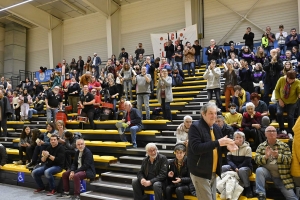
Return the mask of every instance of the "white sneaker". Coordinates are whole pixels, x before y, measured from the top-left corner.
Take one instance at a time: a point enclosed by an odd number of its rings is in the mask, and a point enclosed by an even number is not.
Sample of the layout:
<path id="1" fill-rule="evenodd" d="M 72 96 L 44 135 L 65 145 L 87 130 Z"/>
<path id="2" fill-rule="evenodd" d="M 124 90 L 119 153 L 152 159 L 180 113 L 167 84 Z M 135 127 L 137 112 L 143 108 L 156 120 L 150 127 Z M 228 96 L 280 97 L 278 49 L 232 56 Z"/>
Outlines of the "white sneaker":
<path id="1" fill-rule="evenodd" d="M 292 140 L 293 140 L 293 135 L 290 133 L 288 133 L 289 138 Z"/>
<path id="2" fill-rule="evenodd" d="M 280 132 L 283 134 L 287 134 L 287 132 L 288 131 L 284 130 Z"/>

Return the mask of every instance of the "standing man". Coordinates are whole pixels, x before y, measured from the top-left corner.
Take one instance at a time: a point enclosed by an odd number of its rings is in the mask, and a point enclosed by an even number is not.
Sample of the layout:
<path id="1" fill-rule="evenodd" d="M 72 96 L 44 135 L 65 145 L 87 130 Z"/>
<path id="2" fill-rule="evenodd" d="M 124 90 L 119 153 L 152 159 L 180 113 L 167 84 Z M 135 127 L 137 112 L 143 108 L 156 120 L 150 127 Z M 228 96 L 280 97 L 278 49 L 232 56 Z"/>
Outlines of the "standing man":
<path id="1" fill-rule="evenodd" d="M 297 34 L 296 28 L 292 28 L 290 32 L 290 35 L 287 36 L 285 42 L 285 44 L 287 48 L 287 50 L 293 50 L 291 49 L 295 46 L 299 48 L 300 40 L 300 34 Z M 2 79 L 1 80 L 2 82 Z"/>
<path id="2" fill-rule="evenodd" d="M 123 48 L 122 47 L 121 52 L 119 55 L 118 59 L 120 62 L 123 57 L 126 59 L 127 62 L 128 58 L 128 54 L 125 50 L 125 48 Z M 122 64 L 124 64 L 123 62 Z"/>
<path id="3" fill-rule="evenodd" d="M 281 55 L 285 55 L 286 48 L 285 41 L 287 36 L 287 32 L 284 31 L 284 27 L 283 25 L 279 25 L 279 32 L 275 34 L 275 37 L 278 42 L 278 46 L 280 49 L 280 51 Z"/>
<path id="4" fill-rule="evenodd" d="M 188 71 L 188 75 L 191 76 L 195 76 L 195 49 L 192 47 L 190 42 L 186 42 L 186 45 L 185 45 L 183 53 L 185 57 L 185 69 L 189 70 Z M 191 73 L 192 70 L 192 75 Z"/>
<path id="5" fill-rule="evenodd" d="M 34 94 L 33 99 L 34 99 L 39 96 L 40 96 L 44 89 L 43 88 L 42 84 L 40 84 L 38 80 L 35 80 L 35 85 L 33 86 Z"/>
<path id="6" fill-rule="evenodd" d="M 167 61 L 169 64 L 174 67 L 174 57 L 173 59 L 174 51 L 174 45 L 173 45 L 171 40 L 168 40 L 167 45 L 163 48 L 165 48 Z M 172 61 L 172 65 L 171 64 Z"/>
<path id="7" fill-rule="evenodd" d="M 274 47 L 275 36 L 271 31 L 271 27 L 269 26 L 266 27 L 266 32 L 261 36 L 264 37 L 268 40 L 268 44 L 265 48 L 265 54 L 269 56 L 270 55 L 270 51 L 275 48 Z"/>
<path id="8" fill-rule="evenodd" d="M 222 138 L 222 133 L 219 127 L 216 123 L 217 111 L 217 106 L 213 103 L 210 103 L 203 105 L 200 111 L 202 118 L 192 124 L 189 130 L 188 137 L 189 141 L 188 148 L 188 167 L 190 170 L 191 178 L 196 190 L 198 200 L 216 200 L 216 174 L 220 176 L 221 175 L 222 159 L 222 155 L 221 146 L 227 146 L 228 151 L 234 151 L 238 149 L 233 140 L 226 136 Z"/>
<path id="9" fill-rule="evenodd" d="M 64 192 L 61 197 L 71 198 L 69 193 L 70 187 L 69 180 L 73 180 L 74 188 L 74 200 L 80 200 L 80 190 L 81 186 L 80 181 L 86 178 L 93 179 L 95 178 L 96 173 L 94 165 L 93 155 L 91 151 L 85 146 L 85 143 L 83 139 L 77 139 L 76 142 L 76 147 L 78 150 L 75 154 L 73 163 L 70 170 L 64 172 L 62 176 Z"/>
<path id="10" fill-rule="evenodd" d="M 4 94 L 3 90 L 0 90 L 0 109 L 1 107 L 0 114 L 1 118 L 0 119 L 0 136 L 4 137 L 7 137 L 7 112 L 10 111 L 12 115 L 12 113 L 11 106 L 8 99 Z M 1 127 L 3 130 L 3 132 L 1 132 Z M 6 142 L 6 138 L 5 139 Z"/>
<path id="11" fill-rule="evenodd" d="M 248 46 L 251 51 L 253 51 L 254 42 L 253 41 L 255 36 L 253 32 L 251 32 L 251 28 L 249 27 L 247 27 L 246 31 L 243 37 L 243 38 L 245 41 L 245 46 Z"/>
<path id="12" fill-rule="evenodd" d="M 55 122 L 57 111 L 58 113 L 58 109 L 62 110 L 62 98 L 60 94 L 59 93 L 59 86 L 55 86 L 52 91 L 48 92 L 48 93 L 45 99 L 46 107 L 47 117 L 47 119 L 48 125 L 51 121 L 52 117 L 53 117 L 53 121 Z"/>
<path id="13" fill-rule="evenodd" d="M 6 149 L 0 142 L 0 170 L 7 162 L 7 154 Z"/>
<path id="14" fill-rule="evenodd" d="M 4 85 L 3 86 L 5 90 L 7 87 L 7 82 L 5 81 L 5 77 L 1 77 L 0 85 Z"/>
<path id="15" fill-rule="evenodd" d="M 79 58 L 77 62 L 77 68 L 80 75 L 84 74 L 83 73 L 84 63 L 84 61 L 83 61 L 81 56 L 79 56 Z"/>
<path id="16" fill-rule="evenodd" d="M 294 186 L 293 179 L 290 173 L 290 169 L 292 160 L 292 155 L 288 144 L 284 143 L 277 139 L 277 130 L 272 126 L 268 126 L 265 131 L 265 135 L 267 140 L 259 145 L 256 151 L 255 159 L 255 163 L 259 166 L 256 170 L 256 191 L 259 200 L 266 200 L 265 181 L 273 181 L 275 186 L 279 189 L 286 199 L 291 200 L 298 200 L 298 198 L 294 192 Z"/>
<path id="17" fill-rule="evenodd" d="M 143 194 L 145 189 L 151 190 L 152 189 L 154 190 L 155 200 L 163 200 L 163 184 L 167 177 L 168 169 L 168 162 L 167 158 L 163 155 L 158 153 L 158 149 L 154 143 L 148 143 L 145 148 L 146 152 L 146 156 L 147 156 L 142 162 L 141 168 L 137 175 L 137 178 L 132 181 L 132 185 L 134 193 L 134 200 L 139 200 L 143 199 Z"/>
<path id="18" fill-rule="evenodd" d="M 94 106 L 95 100 L 94 95 L 89 92 L 89 90 L 88 85 L 84 85 L 83 88 L 83 93 L 80 95 L 79 100 L 79 104 L 82 109 L 81 114 L 81 116 L 86 117 L 88 117 L 90 125 L 92 129 L 95 129 L 94 122 L 94 113 L 95 111 Z"/>
<path id="19" fill-rule="evenodd" d="M 136 133 L 142 130 L 143 127 L 142 122 L 142 117 L 140 111 L 135 108 L 133 108 L 131 103 L 130 101 L 126 101 L 125 104 L 125 108 L 126 114 L 122 120 L 122 121 L 126 123 L 126 128 L 122 127 L 117 127 L 120 135 L 120 137 L 123 142 L 127 142 L 127 139 L 125 133 L 126 132 L 130 131 L 132 140 L 133 148 L 137 148 L 136 137 Z"/>
<path id="20" fill-rule="evenodd" d="M 138 60 L 139 59 L 139 55 L 141 54 L 144 55 L 145 51 L 142 46 L 142 43 L 138 43 L 138 48 L 137 46 L 135 52 L 136 56 L 135 59 Z"/>
<path id="21" fill-rule="evenodd" d="M 210 61 L 213 60 L 218 60 L 219 54 L 219 48 L 216 44 L 215 40 L 213 39 L 211 39 L 210 41 L 210 45 L 211 46 L 207 47 L 205 54 L 207 55 L 207 62 L 206 67 L 207 69 L 210 64 Z"/>
<path id="22" fill-rule="evenodd" d="M 54 175 L 62 171 L 64 166 L 65 156 L 65 150 L 64 146 L 58 143 L 58 137 L 56 134 L 52 134 L 50 138 L 50 141 L 51 145 L 50 145 L 45 149 L 47 150 L 42 151 L 42 156 L 41 161 L 45 164 L 38 168 L 33 170 L 32 172 L 32 176 L 37 184 L 38 185 L 38 189 L 33 192 L 35 193 L 39 193 L 45 191 L 45 186 L 41 178 L 44 174 L 47 179 L 48 179 L 50 191 L 47 195 L 47 196 L 51 196 L 55 194 L 56 193 L 55 186 L 55 181 L 53 175 Z"/>
<path id="23" fill-rule="evenodd" d="M 149 97 L 151 92 L 150 88 L 151 78 L 150 74 L 147 74 L 145 65 L 143 68 L 142 66 L 141 74 L 137 75 L 138 76 L 133 76 L 133 84 L 136 84 L 137 102 L 137 107 L 140 112 L 141 112 L 141 116 L 143 116 L 142 111 L 142 105 L 144 102 L 146 113 L 146 120 L 150 120 L 150 116 Z"/>
<path id="24" fill-rule="evenodd" d="M 100 74 L 99 69 L 99 65 L 101 64 L 101 60 L 99 56 L 97 56 L 97 53 L 94 53 L 93 61 L 92 64 L 92 68 L 96 68 L 94 69 L 96 70 L 98 75 Z"/>

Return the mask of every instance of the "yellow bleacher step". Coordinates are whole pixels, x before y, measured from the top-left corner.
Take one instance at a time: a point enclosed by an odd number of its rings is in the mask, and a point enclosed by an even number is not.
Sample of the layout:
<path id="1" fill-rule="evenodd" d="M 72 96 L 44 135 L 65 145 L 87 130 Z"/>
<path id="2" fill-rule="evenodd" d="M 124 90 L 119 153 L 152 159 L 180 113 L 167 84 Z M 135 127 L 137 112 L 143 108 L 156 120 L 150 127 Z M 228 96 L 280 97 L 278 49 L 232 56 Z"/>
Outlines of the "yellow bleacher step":
<path id="1" fill-rule="evenodd" d="M 173 98 L 173 102 L 182 102 L 191 101 L 195 98 L 192 97 L 190 98 Z M 151 103 L 155 103 L 159 101 L 156 99 L 150 99 L 149 102 Z"/>
<path id="2" fill-rule="evenodd" d="M 132 144 L 128 142 L 114 142 L 110 141 L 112 142 L 107 141 L 103 142 L 104 141 L 91 141 L 85 140 L 86 147 L 87 146 L 95 146 L 110 147 L 116 147 L 125 148 L 129 146 L 132 146 Z"/>
<path id="3" fill-rule="evenodd" d="M 19 155 L 19 150 L 17 149 L 7 148 L 6 150 L 7 154 L 12 155 Z M 25 155 L 24 151 L 23 154 L 24 155 Z"/>
<path id="4" fill-rule="evenodd" d="M 88 130 L 74 129 L 70 129 L 67 131 L 73 132 L 71 133 L 79 132 L 83 134 L 119 134 L 118 131 L 119 130 L 106 130 L 102 129 L 94 130 Z M 143 131 L 137 132 L 137 135 L 155 135 L 157 133 L 161 133 L 157 130 L 145 130 Z M 127 135 L 127 132 L 126 133 Z M 129 135 L 129 132 L 128 133 Z"/>

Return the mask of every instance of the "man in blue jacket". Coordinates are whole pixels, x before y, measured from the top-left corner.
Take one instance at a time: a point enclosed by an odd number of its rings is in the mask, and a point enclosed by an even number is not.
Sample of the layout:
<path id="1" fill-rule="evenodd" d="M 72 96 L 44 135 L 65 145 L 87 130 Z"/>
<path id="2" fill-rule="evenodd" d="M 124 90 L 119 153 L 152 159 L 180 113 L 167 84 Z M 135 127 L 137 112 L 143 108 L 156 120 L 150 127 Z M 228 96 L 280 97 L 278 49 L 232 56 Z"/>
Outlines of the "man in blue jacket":
<path id="1" fill-rule="evenodd" d="M 92 64 L 92 68 L 95 68 L 97 72 L 98 76 L 100 74 L 99 71 L 99 65 L 101 64 L 101 60 L 99 56 L 97 56 L 97 53 L 94 53 L 94 56 L 92 60 L 93 60 Z"/>
<path id="2" fill-rule="evenodd" d="M 142 130 L 143 127 L 142 122 L 142 117 L 141 112 L 137 109 L 132 107 L 132 105 L 130 101 L 126 101 L 125 103 L 125 107 L 126 113 L 122 121 L 126 123 L 126 128 L 124 127 L 120 128 L 118 127 L 119 132 L 121 140 L 124 142 L 127 142 L 127 139 L 125 133 L 126 132 L 130 131 L 132 140 L 133 148 L 137 148 L 136 137 L 136 133 Z"/>
<path id="3" fill-rule="evenodd" d="M 287 48 L 287 50 L 293 50 L 291 49 L 295 46 L 299 48 L 300 40 L 300 35 L 298 34 L 297 33 L 295 28 L 292 28 L 290 32 L 291 34 L 286 37 L 285 44 Z"/>
<path id="4" fill-rule="evenodd" d="M 216 174 L 220 176 L 221 174 L 222 158 L 222 154 L 221 147 L 226 145 L 229 151 L 233 151 L 238 149 L 233 140 L 227 137 L 228 136 L 223 137 L 221 131 L 219 127 L 216 123 L 217 113 L 217 106 L 213 103 L 209 103 L 202 106 L 201 111 L 201 119 L 197 121 L 192 124 L 189 130 L 188 137 L 189 141 L 188 148 L 188 167 L 190 170 L 191 178 L 196 190 L 198 200 L 202 199 L 209 200 L 216 200 Z"/>
<path id="5" fill-rule="evenodd" d="M 80 198 L 80 190 L 81 186 L 80 181 L 86 178 L 93 179 L 95 178 L 96 173 L 94 165 L 93 155 L 91 151 L 86 147 L 85 148 L 85 143 L 83 139 L 77 139 L 76 142 L 76 147 L 78 150 L 75 154 L 73 163 L 70 170 L 64 172 L 62 176 L 64 192 L 61 197 L 68 197 L 70 198 L 69 190 L 70 188 L 69 184 L 69 180 L 73 180 L 74 182 L 74 198 L 72 199 L 79 200 Z"/>

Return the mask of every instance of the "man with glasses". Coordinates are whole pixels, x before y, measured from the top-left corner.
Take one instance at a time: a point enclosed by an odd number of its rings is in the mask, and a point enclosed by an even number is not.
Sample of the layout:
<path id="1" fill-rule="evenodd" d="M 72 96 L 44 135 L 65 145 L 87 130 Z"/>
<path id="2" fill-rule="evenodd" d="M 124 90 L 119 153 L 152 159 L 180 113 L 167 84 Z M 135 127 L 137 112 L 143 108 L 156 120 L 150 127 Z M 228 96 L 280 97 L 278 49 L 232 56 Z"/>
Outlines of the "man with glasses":
<path id="1" fill-rule="evenodd" d="M 288 71 L 286 76 L 280 78 L 277 83 L 275 89 L 275 98 L 277 102 L 277 120 L 279 124 L 280 131 L 282 131 L 286 133 L 284 129 L 284 120 L 283 113 L 285 110 L 288 114 L 288 128 L 287 132 L 290 138 L 293 138 L 293 131 L 292 129 L 294 125 L 294 115 L 297 105 L 298 99 L 300 96 L 300 82 L 297 78 L 296 80 L 297 73 L 293 70 L 289 70 L 291 71 Z"/>
<path id="2" fill-rule="evenodd" d="M 48 92 L 48 93 L 45 100 L 46 106 L 47 115 L 47 119 L 48 125 L 51 121 L 52 116 L 53 117 L 53 121 L 55 121 L 57 112 L 58 112 L 58 109 L 62 110 L 62 98 L 60 94 L 59 93 L 59 86 L 55 86 L 52 91 Z"/>
<path id="3" fill-rule="evenodd" d="M 290 173 L 291 162 L 292 160 L 292 155 L 288 144 L 284 143 L 277 139 L 277 132 L 274 126 L 268 126 L 265 131 L 265 135 L 267 140 L 259 145 L 256 151 L 255 160 L 256 164 L 260 166 L 256 170 L 256 192 L 258 195 L 258 200 L 266 200 L 265 181 L 273 181 L 275 186 L 280 189 L 285 198 L 291 200 L 298 200 L 298 198 L 294 192 L 294 186 L 293 179 Z"/>
<path id="4" fill-rule="evenodd" d="M 165 181 L 167 177 L 168 169 L 168 161 L 166 157 L 158 152 L 158 150 L 155 144 L 153 143 L 148 143 L 145 148 L 147 157 L 142 161 L 141 169 L 140 170 L 137 175 L 137 178 L 132 181 L 132 185 L 134 193 L 134 200 L 139 200 L 143 199 L 143 196 L 144 190 L 154 190 L 155 200 L 163 200 L 163 184 Z"/>
<path id="5" fill-rule="evenodd" d="M 60 196 L 57 198 L 70 198 L 70 186 L 69 181 L 73 180 L 74 188 L 74 198 L 72 199 L 79 200 L 80 198 L 80 192 L 81 186 L 80 181 L 86 178 L 93 179 L 95 178 L 96 173 L 94 165 L 93 155 L 91 151 L 85 146 L 85 143 L 83 139 L 77 139 L 76 142 L 76 148 L 79 150 L 75 152 L 74 161 L 71 167 L 71 169 L 63 173 L 62 177 L 63 183 L 64 193 Z"/>

